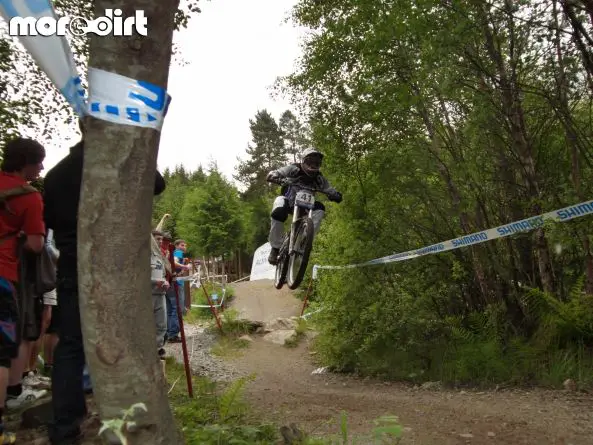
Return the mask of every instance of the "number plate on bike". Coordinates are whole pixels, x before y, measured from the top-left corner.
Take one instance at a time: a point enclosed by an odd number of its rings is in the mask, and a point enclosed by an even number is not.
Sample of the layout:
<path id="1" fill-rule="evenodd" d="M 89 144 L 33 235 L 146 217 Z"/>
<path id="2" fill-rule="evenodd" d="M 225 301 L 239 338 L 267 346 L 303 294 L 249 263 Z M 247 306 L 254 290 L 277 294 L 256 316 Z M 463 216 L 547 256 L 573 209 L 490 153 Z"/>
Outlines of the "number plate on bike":
<path id="1" fill-rule="evenodd" d="M 309 209 L 313 208 L 315 202 L 314 195 L 304 190 L 300 190 L 302 191 L 297 192 L 295 200 L 296 205 Z"/>

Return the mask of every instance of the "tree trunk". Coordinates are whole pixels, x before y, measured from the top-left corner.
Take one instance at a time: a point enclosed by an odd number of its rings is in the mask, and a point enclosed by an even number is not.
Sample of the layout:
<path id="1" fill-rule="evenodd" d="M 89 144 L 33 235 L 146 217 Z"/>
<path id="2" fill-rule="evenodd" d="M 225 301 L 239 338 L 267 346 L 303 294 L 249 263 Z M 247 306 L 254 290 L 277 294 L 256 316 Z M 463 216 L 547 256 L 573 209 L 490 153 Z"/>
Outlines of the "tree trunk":
<path id="1" fill-rule="evenodd" d="M 571 177 L 576 194 L 580 201 L 585 201 L 585 196 L 581 190 L 580 154 L 579 140 L 571 121 L 571 114 L 568 101 L 568 87 L 565 70 L 565 62 L 561 44 L 560 25 L 558 18 L 559 12 L 557 6 L 557 1 L 552 1 L 555 29 L 555 38 L 554 40 L 556 51 L 557 68 L 556 79 L 557 86 L 555 110 L 564 128 L 567 145 L 570 149 L 571 161 Z M 584 262 L 586 277 L 585 290 L 588 295 L 593 295 L 593 258 L 588 233 L 582 233 L 579 229 L 578 234 L 582 241 L 585 254 Z"/>
<path id="2" fill-rule="evenodd" d="M 593 40 L 584 27 L 573 8 L 573 3 L 568 0 L 561 0 L 561 4 L 564 12 L 570 23 L 573 30 L 572 38 L 576 46 L 581 54 L 583 65 L 588 75 L 587 78 L 589 87 L 593 90 L 593 85 L 591 82 L 591 76 L 593 76 L 593 57 L 589 49 L 593 43 Z M 588 12 L 591 13 L 591 12 L 588 8 Z"/>
<path id="3" fill-rule="evenodd" d="M 239 279 L 243 277 L 242 266 L 242 255 L 243 253 L 240 249 L 238 252 L 238 275 L 237 279 Z"/>
<path id="4" fill-rule="evenodd" d="M 521 174 L 530 199 L 534 202 L 532 208 L 534 215 L 540 214 L 542 210 L 539 204 L 540 196 L 540 188 L 536 170 L 532 144 L 528 135 L 521 96 L 522 90 L 517 80 L 516 69 L 521 55 L 516 49 L 517 44 L 515 35 L 513 18 L 509 18 L 508 28 L 509 32 L 504 38 L 508 40 L 509 50 L 508 59 L 502 55 L 500 42 L 501 36 L 497 34 L 494 25 L 491 29 L 487 14 L 483 9 L 483 4 L 478 11 L 483 21 L 483 29 L 487 51 L 496 67 L 500 85 L 501 110 L 506 119 L 509 133 L 512 143 L 512 147 L 517 155 L 521 164 Z M 535 229 L 534 245 L 537 252 L 538 266 L 543 288 L 547 292 L 554 292 L 554 282 L 552 265 L 546 238 L 543 228 Z M 510 7 L 505 1 L 505 5 L 510 11 Z"/>
<path id="5" fill-rule="evenodd" d="M 146 406 L 148 412 L 138 412 L 134 417 L 136 428 L 127 434 L 129 444 L 179 444 L 183 443 L 169 406 L 166 385 L 156 352 L 155 327 L 151 303 L 149 238 L 156 163 L 160 133 L 153 129 L 115 124 L 87 117 L 84 164 L 78 227 L 78 267 L 82 325 L 87 361 L 92 374 L 95 399 L 102 420 L 122 418 L 121 412 L 140 402 Z M 180 0 L 129 0 L 125 2 L 95 0 L 96 15 L 103 16 L 106 9 L 124 4 L 123 16 L 133 16 L 135 10 L 143 10 L 148 20 L 148 37 L 91 37 L 89 66 L 145 81 L 166 88 L 172 47 L 173 19 Z"/>
<path id="6" fill-rule="evenodd" d="M 421 99 L 421 94 L 419 88 L 411 84 L 411 88 L 418 98 L 418 109 L 432 144 L 428 151 L 433 155 L 437 162 L 437 168 L 441 177 L 446 184 L 450 199 L 455 212 L 459 215 L 461 228 L 464 235 L 471 233 L 469 217 L 466 211 L 462 209 L 461 202 L 462 199 L 460 190 L 455 183 L 441 153 L 442 145 L 441 137 L 436 131 L 435 126 L 427 109 Z M 480 290 L 481 300 L 478 304 L 473 298 L 471 303 L 473 310 L 483 306 L 489 302 L 489 292 L 487 284 L 486 274 L 477 252 L 475 246 L 469 246 L 468 249 L 471 257 L 475 279 Z"/>
<path id="7" fill-rule="evenodd" d="M 209 280 L 209 265 L 206 259 L 206 257 L 202 257 L 202 263 L 204 268 L 206 279 L 207 280 Z"/>

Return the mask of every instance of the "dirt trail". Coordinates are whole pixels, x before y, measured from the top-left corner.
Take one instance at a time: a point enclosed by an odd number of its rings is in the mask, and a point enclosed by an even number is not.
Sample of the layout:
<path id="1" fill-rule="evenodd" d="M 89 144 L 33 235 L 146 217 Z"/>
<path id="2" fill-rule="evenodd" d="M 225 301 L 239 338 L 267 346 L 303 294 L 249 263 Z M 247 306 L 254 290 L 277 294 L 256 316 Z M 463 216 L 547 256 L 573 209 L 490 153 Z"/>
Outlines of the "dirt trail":
<path id="1" fill-rule="evenodd" d="M 299 315 L 302 307 L 302 302 L 293 297 L 293 292 L 285 286 L 280 290 L 274 289 L 272 280 L 257 280 L 259 281 L 237 283 L 233 285 L 236 297 L 232 303 L 232 307 L 238 310 L 241 318 L 257 321 L 267 322 L 279 317 L 286 318 Z"/>
<path id="2" fill-rule="evenodd" d="M 228 360 L 242 373 L 256 373 L 257 379 L 248 385 L 247 396 L 255 409 L 264 413 L 267 417 L 283 424 L 294 422 L 307 431 L 317 433 L 337 433 L 341 410 L 347 412 L 350 431 L 356 433 L 369 432 L 373 425 L 373 419 L 383 415 L 397 415 L 405 428 L 404 438 L 401 443 L 411 445 L 503 444 L 516 445 L 584 445 L 593 444 L 593 396 L 584 393 L 540 390 L 515 390 L 492 392 L 435 390 L 418 390 L 404 384 L 394 384 L 333 374 L 311 375 L 316 366 L 311 359 L 308 340 L 303 341 L 297 348 L 291 349 L 265 341 L 257 336 L 244 355 Z M 252 320 L 263 321 L 300 314 L 300 303 L 286 289 L 279 292 L 274 289 L 271 281 L 241 283 L 235 287 L 237 297 L 233 305 Z"/>

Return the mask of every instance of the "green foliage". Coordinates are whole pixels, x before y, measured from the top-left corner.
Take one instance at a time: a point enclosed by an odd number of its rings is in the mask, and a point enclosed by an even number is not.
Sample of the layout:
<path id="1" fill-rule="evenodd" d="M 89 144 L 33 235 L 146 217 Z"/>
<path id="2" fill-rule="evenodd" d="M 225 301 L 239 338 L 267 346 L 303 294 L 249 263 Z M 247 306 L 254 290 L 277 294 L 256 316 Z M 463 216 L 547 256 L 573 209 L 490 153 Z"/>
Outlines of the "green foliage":
<path id="1" fill-rule="evenodd" d="M 241 338 L 241 337 L 248 334 L 252 334 L 256 328 L 255 325 L 248 320 L 239 318 L 239 313 L 235 308 L 230 308 L 218 313 L 222 327 L 222 335 L 211 313 L 211 320 L 209 329 L 219 335 L 219 341 L 212 349 L 212 354 L 219 356 L 236 356 L 239 351 L 248 347 L 251 341 Z"/>
<path id="2" fill-rule="evenodd" d="M 219 256 L 228 257 L 239 244 L 242 236 L 242 229 L 239 199 L 236 189 L 224 179 L 217 169 L 213 168 L 202 186 L 189 191 L 186 196 L 179 216 L 178 233 L 192 245 L 196 246 L 198 252 L 208 256 Z"/>
<path id="3" fill-rule="evenodd" d="M 395 445 L 399 443 L 403 435 L 403 428 L 396 416 L 383 416 L 378 418 L 373 421 L 374 426 L 370 437 L 352 437 L 349 432 L 346 412 L 342 412 L 340 418 L 339 435 L 333 435 L 323 438 L 306 437 L 302 442 L 297 442 L 303 445 L 356 445 L 360 444 L 387 445 Z"/>
<path id="4" fill-rule="evenodd" d="M 31 108 L 26 100 L 16 97 L 17 85 L 11 82 L 10 73 L 16 69 L 16 60 L 15 51 L 8 40 L 0 38 L 0 146 L 3 146 L 10 139 L 15 136 L 19 135 L 19 126 L 31 122 Z"/>
<path id="5" fill-rule="evenodd" d="M 284 148 L 286 154 L 291 162 L 300 162 L 300 156 L 305 148 L 310 144 L 308 137 L 308 130 L 290 110 L 286 110 L 281 116 L 279 120 L 279 128 L 283 136 Z"/>
<path id="6" fill-rule="evenodd" d="M 175 385 L 170 395 L 176 419 L 183 431 L 187 445 L 200 445 L 243 444 L 256 445 L 271 444 L 275 441 L 277 434 L 275 426 L 268 423 L 262 423 L 252 416 L 243 398 L 244 387 L 253 377 L 238 379 L 226 388 L 221 388 L 216 383 L 204 378 L 194 378 L 194 399 L 188 399 L 183 385 Z M 178 379 L 183 378 L 184 368 L 172 360 L 167 360 L 167 376 L 170 383 Z"/>
<path id="7" fill-rule="evenodd" d="M 254 118 L 249 121 L 253 142 L 248 148 L 246 159 L 238 165 L 236 179 L 246 188 L 241 192 L 225 179 L 214 164 L 207 173 L 200 165 L 196 171 L 189 171 L 181 164 L 172 171 L 167 169 L 162 172 L 166 183 L 166 190 L 154 200 L 152 220 L 154 227 L 166 213 L 172 216 L 165 222 L 165 229 L 171 232 L 174 238 L 183 237 L 189 244 L 188 250 L 191 256 L 222 255 L 227 259 L 238 254 L 250 264 L 252 253 L 268 239 L 271 202 L 278 192 L 277 187 L 266 183 L 265 178 L 269 171 L 293 161 L 309 142 L 308 127 L 288 109 L 281 115 L 279 123 L 265 110 L 257 112 Z"/>
<path id="8" fill-rule="evenodd" d="M 160 195 L 154 198 L 152 222 L 153 220 L 153 228 L 160 221 L 164 214 L 168 214 L 172 216 L 165 221 L 165 230 L 169 231 L 175 240 L 181 236 L 178 232 L 177 226 L 185 200 L 185 197 L 188 191 L 202 186 L 205 182 L 206 176 L 201 166 L 194 172 L 188 172 L 183 165 L 178 165 L 172 172 L 167 169 L 162 172 L 166 185 L 164 192 Z"/>
<path id="9" fill-rule="evenodd" d="M 133 419 L 137 411 L 142 411 L 147 412 L 147 409 L 144 403 L 135 403 L 128 409 L 122 411 L 122 417 L 103 421 L 100 429 L 97 435 L 100 435 L 107 431 L 111 432 L 115 435 L 122 445 L 128 445 L 126 434 L 127 431 L 132 431 L 136 427 L 136 423 Z"/>
<path id="10" fill-rule="evenodd" d="M 591 311 L 582 309 L 591 299 L 581 292 L 571 293 L 582 302 L 571 301 L 564 303 L 533 289 L 524 291 L 525 313 L 530 306 L 530 317 L 539 317 L 538 328 L 531 336 L 519 335 L 508 320 L 508 308 L 500 303 L 489 306 L 483 310 L 448 316 L 440 315 L 438 296 L 421 294 L 418 285 L 400 275 L 396 287 L 389 289 L 375 284 L 382 273 L 367 271 L 366 285 L 350 286 L 351 291 L 336 293 L 334 289 L 343 289 L 346 284 L 341 281 L 363 281 L 359 274 L 323 274 L 320 284 L 324 310 L 315 316 L 316 327 L 321 331 L 316 340 L 316 347 L 321 353 L 324 363 L 342 370 L 412 381 L 439 380 L 459 385 L 472 384 L 524 383 L 560 387 L 564 379 L 571 378 L 585 386 L 592 384 L 593 354 L 589 346 L 593 338 L 589 330 Z"/>
<path id="11" fill-rule="evenodd" d="M 235 336 L 239 336 L 251 333 L 251 323 L 247 320 L 239 318 L 239 313 L 235 308 L 231 308 L 225 310 L 222 314 L 221 320 L 223 328 L 225 335 Z"/>
<path id="12" fill-rule="evenodd" d="M 306 333 L 309 329 L 309 325 L 305 319 L 299 318 L 296 325 L 295 330 L 295 335 L 291 338 L 287 339 L 284 344 L 285 347 L 292 348 L 296 347 L 306 335 Z"/>
<path id="13" fill-rule="evenodd" d="M 22 132 L 48 144 L 65 123 L 77 128 L 77 117 L 59 91 L 53 85 L 45 73 L 40 70 L 33 59 L 17 40 L 0 31 L 0 145 L 11 135 Z M 67 35 L 67 38 L 72 50 L 75 64 L 83 85 L 87 89 L 87 73 L 89 42 L 88 36 Z M 90 0 L 54 0 L 53 4 L 59 16 L 81 17 L 91 19 L 95 16 L 94 2 Z M 176 15 L 176 30 L 187 27 L 191 16 L 200 13 L 197 0 L 182 0 Z"/>
<path id="14" fill-rule="evenodd" d="M 237 172 L 236 179 L 248 187 L 248 191 L 259 191 L 269 187 L 266 183 L 266 176 L 268 172 L 282 166 L 286 161 L 286 153 L 282 136 L 282 132 L 276 121 L 267 110 L 262 110 L 257 112 L 255 118 L 249 121 L 253 140 L 253 145 L 249 145 L 246 151 L 247 159 L 239 163 L 237 167 Z"/>
<path id="15" fill-rule="evenodd" d="M 244 247 L 247 251 L 252 252 L 267 241 L 269 228 L 269 215 L 272 202 L 278 192 L 277 187 L 266 182 L 266 177 L 269 172 L 289 163 L 299 161 L 299 155 L 309 143 L 309 127 L 289 110 L 282 113 L 278 123 L 266 109 L 256 112 L 255 118 L 250 120 L 250 128 L 252 135 L 252 142 L 246 150 L 246 159 L 239 160 L 234 178 L 241 183 L 244 188 L 241 198 L 245 205 L 245 228 Z"/>
<path id="16" fill-rule="evenodd" d="M 212 313 L 210 308 L 192 308 L 185 317 L 188 320 L 187 323 L 197 323 L 203 319 L 212 319 Z M 222 302 L 222 288 L 221 284 L 208 281 L 204 281 L 203 284 L 209 296 L 215 293 L 218 295 L 218 303 Z M 198 289 L 191 289 L 192 299 L 192 304 L 203 305 L 208 305 L 209 303 L 202 287 Z M 234 289 L 230 286 L 226 286 L 225 291 L 225 307 L 234 298 Z"/>
<path id="17" fill-rule="evenodd" d="M 255 445 L 276 445 L 279 438 L 277 425 L 259 420 L 255 410 L 246 403 L 243 394 L 246 386 L 255 376 L 249 376 L 237 380 L 227 385 L 218 384 L 206 378 L 193 378 L 194 398 L 189 400 L 184 385 L 173 385 L 169 395 L 176 419 L 183 431 L 187 445 L 230 445 L 234 444 Z M 402 428 L 396 416 L 382 416 L 373 422 L 372 437 L 359 440 L 348 432 L 347 415 L 344 411 L 340 418 L 339 435 L 324 437 L 317 437 L 301 432 L 302 440 L 293 445 L 350 445 L 372 443 L 376 445 L 397 444 L 402 434 Z M 184 379 L 184 367 L 169 358 L 167 362 L 167 378 L 170 383 Z M 343 441 L 344 437 L 352 440 L 349 442 Z"/>
<path id="18" fill-rule="evenodd" d="M 297 70 L 278 84 L 309 111 L 313 144 L 326 153 L 324 172 L 345 196 L 341 206 L 330 206 L 315 245 L 311 264 L 348 264 L 410 250 L 522 219 L 585 200 L 593 195 L 592 170 L 591 90 L 580 50 L 564 35 L 573 33 L 570 25 L 547 2 L 476 2 L 340 0 L 322 3 L 315 0 L 300 0 L 292 12 L 295 23 L 313 30 L 306 39 Z M 541 230 L 400 263 L 344 271 L 323 269 L 312 296 L 313 306 L 325 308 L 314 318 L 321 332 L 316 341 L 325 363 L 341 369 L 414 380 L 437 379 L 460 383 L 513 381 L 558 384 L 563 376 L 586 376 L 591 364 L 591 299 L 593 284 L 590 218 L 559 224 L 548 224 Z"/>
<path id="19" fill-rule="evenodd" d="M 243 249 L 251 254 L 260 246 L 268 241 L 269 223 L 271 207 L 274 197 L 272 193 L 267 192 L 258 196 L 254 194 L 243 194 L 241 200 L 243 207 L 243 216 L 242 218 L 244 230 Z"/>

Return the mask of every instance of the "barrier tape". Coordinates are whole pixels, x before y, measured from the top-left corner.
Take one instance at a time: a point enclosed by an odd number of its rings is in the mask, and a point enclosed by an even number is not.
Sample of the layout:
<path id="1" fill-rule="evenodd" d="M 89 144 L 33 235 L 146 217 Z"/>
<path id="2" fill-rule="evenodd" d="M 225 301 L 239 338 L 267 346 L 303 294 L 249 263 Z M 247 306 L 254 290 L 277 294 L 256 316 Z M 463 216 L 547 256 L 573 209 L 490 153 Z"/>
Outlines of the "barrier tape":
<path id="1" fill-rule="evenodd" d="M 89 68 L 89 99 L 88 114 L 94 117 L 114 123 L 152 128 L 160 132 L 172 97 L 161 87 L 144 81 L 140 81 L 118 74 L 95 68 Z"/>
<path id="2" fill-rule="evenodd" d="M 19 35 L 18 39 L 35 61 L 41 70 L 44 71 L 53 84 L 62 94 L 80 118 L 86 114 L 86 101 L 85 96 L 70 47 L 65 36 L 53 35 L 40 35 L 35 33 L 30 35 Z M 36 20 L 45 20 L 53 23 L 58 17 L 50 0 L 0 0 L 0 16 L 7 22 L 10 32 L 12 27 L 34 29 Z"/>
<path id="3" fill-rule="evenodd" d="M 145 81 L 133 79 L 125 76 L 90 67 L 88 71 L 89 95 L 88 102 L 68 41 L 62 32 L 57 33 L 57 28 L 50 29 L 45 26 L 54 26 L 63 18 L 58 17 L 51 0 L 0 0 L 0 15 L 7 23 L 11 34 L 16 36 L 38 65 L 68 102 L 79 117 L 89 115 L 112 123 L 150 128 L 161 131 L 171 98 L 164 88 Z M 42 33 L 37 32 L 40 26 L 44 29 Z M 68 27 L 75 22 L 70 21 Z"/>
<path id="4" fill-rule="evenodd" d="M 417 249 L 390 255 L 360 263 L 339 266 L 329 265 L 313 265 L 312 278 L 316 280 L 318 270 L 347 269 L 404 261 L 419 257 L 457 249 L 486 242 L 492 240 L 507 237 L 519 233 L 528 232 L 543 226 L 546 221 L 564 222 L 584 216 L 593 214 L 593 200 L 591 200 L 529 218 L 485 230 Z"/>

